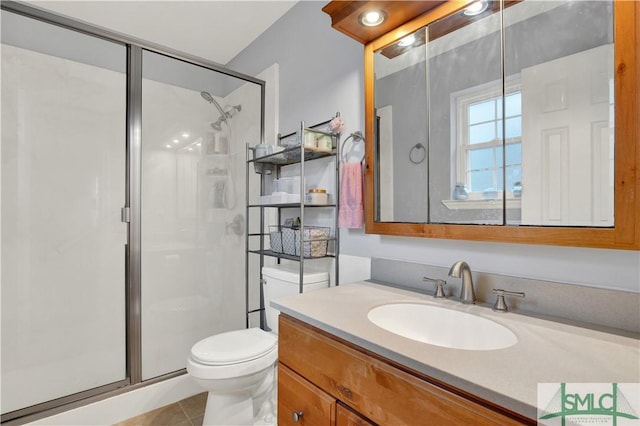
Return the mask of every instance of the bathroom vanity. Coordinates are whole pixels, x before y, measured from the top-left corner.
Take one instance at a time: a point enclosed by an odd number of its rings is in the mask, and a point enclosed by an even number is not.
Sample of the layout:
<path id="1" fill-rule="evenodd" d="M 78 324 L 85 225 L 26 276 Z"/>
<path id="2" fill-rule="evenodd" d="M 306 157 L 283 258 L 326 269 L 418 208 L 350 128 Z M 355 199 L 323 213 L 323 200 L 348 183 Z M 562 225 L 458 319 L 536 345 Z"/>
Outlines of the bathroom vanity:
<path id="1" fill-rule="evenodd" d="M 492 425 L 536 424 L 531 420 L 517 415 L 488 401 L 480 399 L 393 362 L 289 316 L 281 315 L 280 320 L 279 365 L 278 369 L 279 415 L 278 424 L 351 425 L 398 424 L 459 424 Z"/>
<path id="2" fill-rule="evenodd" d="M 429 296 L 366 282 L 359 282 L 275 301 L 273 306 L 281 310 L 279 339 L 278 424 L 366 425 L 371 424 L 502 424 L 536 424 L 538 383 L 637 383 L 640 378 L 640 346 L 636 339 L 511 313 L 495 313 L 487 306 L 467 306 L 453 300 L 437 301 Z M 508 328 L 517 336 L 517 342 L 511 346 L 496 350 L 462 350 L 427 344 L 386 331 L 367 319 L 368 313 L 375 307 L 397 303 L 425 304 L 462 312 L 485 318 Z M 425 329 L 439 324 L 424 324 Z"/>

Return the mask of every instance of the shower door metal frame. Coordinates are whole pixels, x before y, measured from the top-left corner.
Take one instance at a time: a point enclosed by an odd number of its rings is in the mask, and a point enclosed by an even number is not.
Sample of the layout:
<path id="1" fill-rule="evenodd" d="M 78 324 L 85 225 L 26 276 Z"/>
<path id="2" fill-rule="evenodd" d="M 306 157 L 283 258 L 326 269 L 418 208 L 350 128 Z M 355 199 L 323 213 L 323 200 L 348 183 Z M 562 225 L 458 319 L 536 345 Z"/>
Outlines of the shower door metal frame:
<path id="1" fill-rule="evenodd" d="M 127 140 L 126 144 L 127 154 L 127 179 L 126 198 L 124 210 L 129 212 L 127 225 L 128 229 L 126 268 L 127 277 L 126 284 L 127 368 L 127 375 L 131 383 L 142 383 L 142 327 L 141 314 L 142 308 L 141 291 L 142 277 L 141 270 L 142 252 L 141 241 L 142 237 L 141 226 L 141 177 L 142 141 L 142 48 L 129 45 L 127 49 Z"/>
<path id="2" fill-rule="evenodd" d="M 127 224 L 127 242 L 124 247 L 125 255 L 126 335 L 126 377 L 121 380 L 10 412 L 2 415 L 0 420 L 3 426 L 19 425 L 63 412 L 124 393 L 171 378 L 186 374 L 186 368 L 142 381 L 141 301 L 141 173 L 142 137 L 142 54 L 145 50 L 198 66 L 260 86 L 260 143 L 264 141 L 265 111 L 265 81 L 229 69 L 220 64 L 195 56 L 183 53 L 157 44 L 81 22 L 19 2 L 3 0 L 0 4 L 0 10 L 13 13 L 125 46 L 127 50 L 126 136 L 125 195 L 124 205 L 122 209 L 122 221 Z"/>

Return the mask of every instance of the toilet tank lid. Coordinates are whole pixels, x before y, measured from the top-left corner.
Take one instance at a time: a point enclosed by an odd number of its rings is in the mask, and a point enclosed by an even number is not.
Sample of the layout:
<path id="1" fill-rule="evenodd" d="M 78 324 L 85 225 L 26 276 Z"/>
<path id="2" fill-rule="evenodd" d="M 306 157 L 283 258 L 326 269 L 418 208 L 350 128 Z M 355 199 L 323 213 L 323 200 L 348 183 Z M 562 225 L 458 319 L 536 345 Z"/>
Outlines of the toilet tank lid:
<path id="1" fill-rule="evenodd" d="M 192 347 L 191 352 L 192 357 L 197 361 L 204 364 L 213 365 L 226 365 L 250 361 L 261 357 L 269 353 L 277 347 L 277 337 L 258 328 L 245 329 L 221 333 L 204 339 L 198 342 Z"/>
<path id="2" fill-rule="evenodd" d="M 299 264 L 277 264 L 279 265 L 265 266 L 262 269 L 263 276 L 277 279 L 294 284 L 299 284 Z M 328 282 L 329 278 L 328 272 L 316 269 L 312 269 L 305 265 L 303 276 L 303 284 L 312 284 L 320 282 Z"/>

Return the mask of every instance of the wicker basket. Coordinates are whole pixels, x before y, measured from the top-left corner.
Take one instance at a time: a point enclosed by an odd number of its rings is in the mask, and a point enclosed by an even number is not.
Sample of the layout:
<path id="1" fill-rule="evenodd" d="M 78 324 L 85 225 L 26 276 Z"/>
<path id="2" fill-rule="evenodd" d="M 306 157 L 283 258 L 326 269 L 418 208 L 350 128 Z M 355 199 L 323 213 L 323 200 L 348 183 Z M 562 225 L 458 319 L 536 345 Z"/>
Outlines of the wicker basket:
<path id="1" fill-rule="evenodd" d="M 285 254 L 300 256 L 300 251 L 302 245 L 303 257 L 310 258 L 321 257 L 326 256 L 327 252 L 328 240 L 330 236 L 330 227 L 305 226 L 303 231 L 299 228 L 281 228 L 282 234 L 282 247 Z"/>
<path id="2" fill-rule="evenodd" d="M 283 249 L 282 232 L 279 226 L 269 226 L 270 232 L 269 231 L 270 240 L 270 247 L 273 252 L 279 253 L 283 253 Z"/>

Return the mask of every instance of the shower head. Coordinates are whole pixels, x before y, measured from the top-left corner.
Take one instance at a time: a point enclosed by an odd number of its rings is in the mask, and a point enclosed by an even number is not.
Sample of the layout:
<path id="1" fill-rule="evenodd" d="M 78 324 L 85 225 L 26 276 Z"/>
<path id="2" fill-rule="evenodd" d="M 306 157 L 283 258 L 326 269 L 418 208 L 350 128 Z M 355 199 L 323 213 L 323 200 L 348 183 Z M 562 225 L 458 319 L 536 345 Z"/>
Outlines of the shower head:
<path id="1" fill-rule="evenodd" d="M 203 99 L 210 103 L 214 103 L 214 99 L 210 93 L 206 91 L 201 91 L 201 93 L 200 93 Z"/>
<path id="2" fill-rule="evenodd" d="M 217 121 L 210 124 L 210 125 L 213 129 L 217 131 L 221 131 L 222 130 L 221 125 L 221 120 L 219 120 Z"/>
<path id="3" fill-rule="evenodd" d="M 236 113 L 241 111 L 242 108 L 240 104 L 234 106 L 228 105 L 223 109 L 220 105 L 209 92 L 205 91 L 200 91 L 201 97 L 211 104 L 213 104 L 219 112 L 220 114 L 219 118 L 214 122 L 209 125 L 216 131 L 221 131 L 222 127 L 221 126 L 224 121 L 230 128 L 229 124 L 228 119 L 232 118 Z"/>

